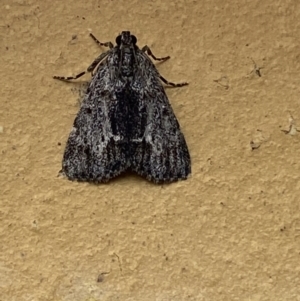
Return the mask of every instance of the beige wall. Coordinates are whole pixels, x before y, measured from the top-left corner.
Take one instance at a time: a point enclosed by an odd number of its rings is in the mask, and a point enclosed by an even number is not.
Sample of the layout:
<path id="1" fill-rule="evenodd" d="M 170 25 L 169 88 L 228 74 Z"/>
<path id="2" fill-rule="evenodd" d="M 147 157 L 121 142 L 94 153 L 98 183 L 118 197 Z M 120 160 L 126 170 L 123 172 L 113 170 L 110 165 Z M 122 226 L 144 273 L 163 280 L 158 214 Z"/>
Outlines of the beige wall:
<path id="1" fill-rule="evenodd" d="M 225 1 L 221 0 L 209 1 L 23 1 L 12 0 L 1 3 L 0 50 L 1 82 L 0 107 L 0 300 L 143 300 L 147 301 L 218 300 L 300 300 L 300 191 L 300 134 L 295 130 L 300 116 L 300 4 L 299 0 L 281 1 Z M 77 102 L 83 79 L 69 84 L 53 80 L 52 75 L 71 75 L 83 71 L 102 50 L 87 36 L 90 30 L 102 41 L 113 40 L 120 31 L 129 30 L 137 36 L 139 46 L 149 45 L 156 56 L 171 55 L 171 60 L 156 65 L 163 76 L 174 82 L 188 81 L 190 86 L 166 91 L 186 138 L 192 157 L 192 177 L 186 181 L 168 185 L 154 185 L 135 175 L 124 175 L 104 185 L 94 185 L 72 182 L 57 176 L 60 169 L 64 146 L 79 106 Z M 252 58 L 260 70 L 261 78 L 255 73 Z"/>

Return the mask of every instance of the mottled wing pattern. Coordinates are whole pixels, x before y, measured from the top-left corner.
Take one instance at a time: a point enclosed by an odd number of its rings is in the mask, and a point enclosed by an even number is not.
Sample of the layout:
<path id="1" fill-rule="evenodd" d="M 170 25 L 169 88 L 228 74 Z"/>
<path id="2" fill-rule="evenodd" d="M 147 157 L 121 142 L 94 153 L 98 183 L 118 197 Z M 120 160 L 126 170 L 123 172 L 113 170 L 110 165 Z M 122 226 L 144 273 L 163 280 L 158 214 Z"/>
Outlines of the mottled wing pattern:
<path id="1" fill-rule="evenodd" d="M 114 51 L 112 50 L 98 68 L 90 83 L 80 109 L 74 122 L 73 128 L 70 134 L 67 142 L 62 164 L 62 171 L 69 179 L 73 180 L 97 182 L 104 182 L 118 175 L 123 171 L 127 169 L 130 164 L 127 153 L 127 141 L 125 133 L 126 129 L 122 126 L 122 120 L 119 115 L 123 116 L 116 90 L 117 85 L 121 91 L 123 83 L 113 76 L 113 71 L 117 68 L 113 66 L 114 56 Z"/>
<path id="2" fill-rule="evenodd" d="M 138 69 L 131 84 L 132 98 L 139 102 L 139 112 L 138 116 L 145 116 L 135 122 L 137 127 L 134 133 L 140 133 L 131 142 L 133 148 L 131 160 L 131 169 L 152 181 L 157 182 L 169 182 L 187 178 L 191 171 L 191 166 L 190 157 L 186 142 L 174 113 L 165 92 L 162 84 L 159 78 L 159 73 L 150 59 L 141 50 L 137 50 L 136 55 L 138 65 Z"/>
<path id="3" fill-rule="evenodd" d="M 148 56 L 136 46 L 137 39 L 127 31 L 123 31 L 116 39 L 117 46 L 113 47 L 112 43 L 102 43 L 92 36 L 99 45 L 110 47 L 109 51 L 100 55 L 88 68 L 87 72 L 92 72 L 92 78 L 68 139 L 62 163 L 62 171 L 69 179 L 74 180 L 96 182 L 105 182 L 128 169 L 132 170 L 152 181 L 158 183 L 170 182 L 187 178 L 191 171 L 190 157 L 186 142 L 163 87 L 159 73 Z M 87 73 L 82 72 L 74 77 L 68 77 L 54 76 L 55 79 L 66 80 L 74 80 Z M 148 47 L 143 47 L 146 52 L 156 60 L 163 60 L 167 58 L 155 58 Z"/>

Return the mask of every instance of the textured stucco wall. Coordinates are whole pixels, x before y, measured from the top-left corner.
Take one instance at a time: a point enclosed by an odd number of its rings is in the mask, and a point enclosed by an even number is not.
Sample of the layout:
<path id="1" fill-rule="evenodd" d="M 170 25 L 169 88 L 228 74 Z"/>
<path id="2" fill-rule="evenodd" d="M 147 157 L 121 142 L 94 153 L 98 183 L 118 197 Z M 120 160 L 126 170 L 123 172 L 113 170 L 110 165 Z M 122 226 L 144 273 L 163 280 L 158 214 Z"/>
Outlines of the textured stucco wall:
<path id="1" fill-rule="evenodd" d="M 296 0 L 275 2 L 270 0 L 232 1 L 215 0 L 211 1 L 30 1 L 13 0 L 1 2 L 0 19 L 0 76 L 1 80 L 0 109 L 0 222 L 0 300 L 81 300 L 143 300 L 147 301 L 218 300 L 300 300 L 300 150 L 300 133 L 292 131 L 295 135 L 285 134 L 291 124 L 295 129 L 300 116 L 300 3 Z M 69 84 L 53 80 L 51 75 L 72 75 L 84 70 L 101 51 L 88 35 L 91 30 L 101 41 L 113 40 L 121 30 L 130 30 L 137 36 L 139 46 L 149 45 L 157 56 L 171 55 L 171 60 L 157 66 L 162 75 L 174 82 L 189 81 L 188 87 L 167 90 L 168 97 L 179 120 L 192 156 L 192 177 L 186 181 L 168 185 L 154 185 L 135 175 L 124 175 L 104 185 L 94 185 L 72 182 L 57 176 L 66 140 L 78 109 L 78 90 L 82 82 Z M 261 78 L 255 73 L 252 58 L 261 70 Z M 250 141 L 259 148 L 251 150 Z"/>

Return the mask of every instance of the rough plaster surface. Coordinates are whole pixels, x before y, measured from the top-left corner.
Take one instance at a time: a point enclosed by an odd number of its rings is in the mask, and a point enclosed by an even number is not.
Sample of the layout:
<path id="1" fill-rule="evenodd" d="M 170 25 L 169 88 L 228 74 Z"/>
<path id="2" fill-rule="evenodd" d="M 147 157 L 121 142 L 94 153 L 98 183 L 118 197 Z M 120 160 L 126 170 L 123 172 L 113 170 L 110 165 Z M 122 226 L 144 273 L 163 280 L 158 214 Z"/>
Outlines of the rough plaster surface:
<path id="1" fill-rule="evenodd" d="M 120 300 L 171 301 L 194 300 L 300 300 L 300 178 L 300 134 L 295 130 L 300 116 L 300 4 L 298 0 L 280 1 L 262 0 L 138 1 L 64 1 L 2 0 L 0 10 L 0 72 L 1 80 L 0 109 L 0 222 L 0 300 L 54 300 L 65 301 Z M 164 77 L 174 82 L 189 81 L 191 85 L 178 89 L 168 89 L 167 93 L 184 132 L 191 152 L 193 173 L 189 180 L 169 185 L 154 185 L 135 175 L 124 175 L 105 185 L 78 184 L 58 177 L 64 146 L 78 108 L 78 90 L 82 82 L 66 84 L 52 79 L 52 75 L 72 75 L 84 70 L 101 51 L 87 35 L 91 31 L 102 41 L 114 40 L 121 30 L 130 30 L 136 35 L 140 46 L 148 44 L 157 56 L 171 55 L 171 60 L 157 66 Z M 260 69 L 261 77 L 256 74 L 251 57 Z M 290 125 L 293 129 L 287 135 L 281 130 L 289 130 Z"/>

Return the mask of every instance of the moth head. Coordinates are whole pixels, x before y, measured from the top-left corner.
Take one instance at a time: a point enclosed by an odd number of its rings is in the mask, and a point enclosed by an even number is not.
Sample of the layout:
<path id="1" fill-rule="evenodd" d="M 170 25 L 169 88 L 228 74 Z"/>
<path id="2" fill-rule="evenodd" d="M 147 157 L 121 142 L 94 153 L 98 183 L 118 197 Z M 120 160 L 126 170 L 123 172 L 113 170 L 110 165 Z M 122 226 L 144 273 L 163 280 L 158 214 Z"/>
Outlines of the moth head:
<path id="1" fill-rule="evenodd" d="M 119 46 L 124 46 L 128 45 L 128 46 L 136 44 L 137 40 L 135 36 L 130 34 L 130 31 L 124 31 L 118 36 L 117 36 L 116 40 L 116 44 Z"/>

